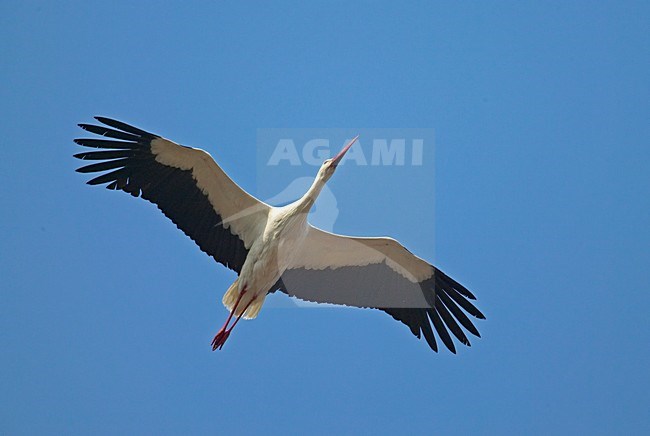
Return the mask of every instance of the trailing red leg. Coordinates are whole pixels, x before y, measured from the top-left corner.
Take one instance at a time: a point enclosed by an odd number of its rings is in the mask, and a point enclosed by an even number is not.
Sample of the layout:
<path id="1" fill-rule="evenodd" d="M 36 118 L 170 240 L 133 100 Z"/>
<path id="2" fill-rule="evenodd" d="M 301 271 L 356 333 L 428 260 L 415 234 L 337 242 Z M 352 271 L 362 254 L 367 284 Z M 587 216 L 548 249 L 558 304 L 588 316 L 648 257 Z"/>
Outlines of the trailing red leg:
<path id="1" fill-rule="evenodd" d="M 237 300 L 226 321 L 218 332 L 213 339 L 211 344 L 212 346 L 212 350 L 215 351 L 218 347 L 222 347 L 229 335 L 232 328 L 229 330 L 227 330 L 228 325 L 232 318 L 242 298 L 246 292 L 246 286 L 240 293 Z M 239 318 L 239 316 L 233 325 L 234 326 Z"/>
<path id="2" fill-rule="evenodd" d="M 255 295 L 246 305 L 242 311 L 230 328 L 224 332 L 224 337 L 222 341 L 217 345 L 219 349 L 222 349 L 224 344 L 226 340 L 229 336 L 231 332 L 239 321 L 250 305 L 255 301 L 257 297 Z M 214 342 L 213 340 L 213 347 L 215 347 Z M 234 312 L 236 308 L 232 311 Z M 214 352 L 215 348 L 213 348 Z"/>

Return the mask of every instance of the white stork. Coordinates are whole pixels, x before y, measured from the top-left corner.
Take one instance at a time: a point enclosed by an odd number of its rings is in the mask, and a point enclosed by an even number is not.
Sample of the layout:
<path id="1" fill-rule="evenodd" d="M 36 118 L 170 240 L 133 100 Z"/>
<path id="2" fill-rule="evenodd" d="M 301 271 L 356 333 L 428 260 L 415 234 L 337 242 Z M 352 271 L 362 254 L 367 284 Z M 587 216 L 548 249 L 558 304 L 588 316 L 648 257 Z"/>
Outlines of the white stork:
<path id="1" fill-rule="evenodd" d="M 483 314 L 469 301 L 476 298 L 466 288 L 430 264 L 410 252 L 394 239 L 383 237 L 349 237 L 326 232 L 310 225 L 306 217 L 322 189 L 356 139 L 351 140 L 335 157 L 324 161 L 312 185 L 300 199 L 284 207 L 273 207 L 257 199 L 238 186 L 205 151 L 180 145 L 164 138 L 113 119 L 96 117 L 102 125 L 78 124 L 83 130 L 112 139 L 74 139 L 76 144 L 103 150 L 79 153 L 73 156 L 83 160 L 101 161 L 77 169 L 82 173 L 106 172 L 86 182 L 91 185 L 107 184 L 108 189 L 121 190 L 152 202 L 206 253 L 239 275 L 224 295 L 223 303 L 231 313 L 212 341 L 212 350 L 221 349 L 234 327 L 242 317 L 249 319 L 257 316 L 268 294 L 278 290 L 303 300 L 382 310 L 408 326 L 419 339 L 422 333 L 431 348 L 438 351 L 433 329 L 448 349 L 455 354 L 455 346 L 449 331 L 462 343 L 469 347 L 470 343 L 461 326 L 479 338 L 479 332 L 465 313 L 484 320 Z"/>

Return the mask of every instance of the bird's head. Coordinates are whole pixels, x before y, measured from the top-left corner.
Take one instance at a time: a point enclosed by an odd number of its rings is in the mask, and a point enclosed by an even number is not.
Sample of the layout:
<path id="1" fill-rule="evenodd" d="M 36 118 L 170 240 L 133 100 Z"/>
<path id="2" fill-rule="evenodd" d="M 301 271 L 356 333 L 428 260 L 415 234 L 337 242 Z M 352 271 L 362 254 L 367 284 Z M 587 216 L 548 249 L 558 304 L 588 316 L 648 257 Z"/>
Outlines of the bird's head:
<path id="1" fill-rule="evenodd" d="M 320 178 L 326 183 L 332 176 L 343 157 L 351 147 L 355 143 L 359 137 L 358 135 L 347 144 L 341 150 L 335 157 L 327 159 L 323 162 L 318 174 L 318 178 Z"/>

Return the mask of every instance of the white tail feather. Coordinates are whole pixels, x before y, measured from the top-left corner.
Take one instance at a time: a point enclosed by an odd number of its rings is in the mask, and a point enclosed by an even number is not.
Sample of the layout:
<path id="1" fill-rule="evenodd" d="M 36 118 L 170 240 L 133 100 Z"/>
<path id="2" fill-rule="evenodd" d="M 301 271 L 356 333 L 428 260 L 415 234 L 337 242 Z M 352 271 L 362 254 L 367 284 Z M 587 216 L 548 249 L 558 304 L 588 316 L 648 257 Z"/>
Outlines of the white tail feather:
<path id="1" fill-rule="evenodd" d="M 229 310 L 227 311 L 232 311 L 237 300 L 239 296 L 238 279 L 236 279 L 230 286 L 227 291 L 224 295 L 222 301 L 223 305 Z"/>
<path id="2" fill-rule="evenodd" d="M 266 294 L 262 295 L 258 295 L 255 300 L 251 303 L 246 311 L 243 316 L 244 319 L 253 319 L 257 317 L 260 311 L 265 300 Z"/>
<path id="3" fill-rule="evenodd" d="M 239 297 L 239 293 L 238 278 L 228 289 L 223 298 L 222 302 L 229 311 L 232 311 Z M 256 299 L 250 305 L 242 317 L 245 319 L 252 319 L 257 317 L 265 300 L 266 295 L 258 295 Z M 237 310 L 234 315 L 239 316 L 246 305 L 250 301 L 250 297 L 252 294 L 247 295 L 245 294 L 237 308 Z"/>

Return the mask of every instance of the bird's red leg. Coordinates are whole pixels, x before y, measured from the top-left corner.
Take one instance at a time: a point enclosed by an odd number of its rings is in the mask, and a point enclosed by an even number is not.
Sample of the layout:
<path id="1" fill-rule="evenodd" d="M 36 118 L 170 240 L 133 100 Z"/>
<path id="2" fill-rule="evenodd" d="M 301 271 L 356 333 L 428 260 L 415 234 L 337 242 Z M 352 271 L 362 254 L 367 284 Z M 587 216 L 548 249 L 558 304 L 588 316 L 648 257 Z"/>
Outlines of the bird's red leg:
<path id="1" fill-rule="evenodd" d="M 229 335 L 230 331 L 226 329 L 234 314 L 242 298 L 246 292 L 246 286 L 240 293 L 237 300 L 226 321 L 219 331 L 217 333 L 213 339 L 211 344 L 212 346 L 212 350 L 215 351 L 218 347 L 223 346 L 223 344 Z"/>
<path id="2" fill-rule="evenodd" d="M 242 311 L 230 328 L 226 331 L 225 332 L 225 337 L 218 346 L 219 349 L 222 349 L 223 346 L 230 333 L 234 328 L 243 315 L 256 298 L 256 296 L 254 296 L 247 304 Z"/>

